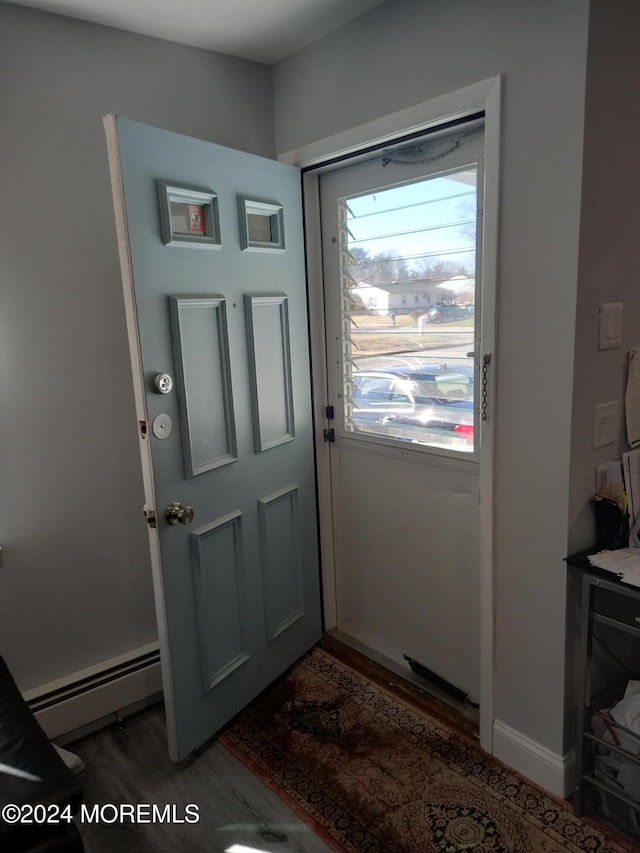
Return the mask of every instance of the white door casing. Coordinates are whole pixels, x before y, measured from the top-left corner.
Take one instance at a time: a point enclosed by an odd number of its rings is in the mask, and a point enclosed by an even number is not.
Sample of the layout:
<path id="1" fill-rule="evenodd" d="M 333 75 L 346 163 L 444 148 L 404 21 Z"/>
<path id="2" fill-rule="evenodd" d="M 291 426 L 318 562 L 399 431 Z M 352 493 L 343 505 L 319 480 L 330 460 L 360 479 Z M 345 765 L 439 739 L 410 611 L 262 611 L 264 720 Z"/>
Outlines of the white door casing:
<path id="1" fill-rule="evenodd" d="M 322 442 L 322 432 L 326 425 L 323 412 L 327 401 L 326 340 L 319 192 L 320 175 L 345 158 L 358 158 L 362 151 L 372 146 L 383 146 L 407 135 L 419 132 L 447 121 L 483 112 L 485 117 L 485 133 L 482 270 L 484 311 L 482 317 L 480 332 L 483 353 L 491 353 L 491 366 L 487 378 L 488 407 L 480 458 L 479 490 L 480 494 L 479 523 L 480 625 L 480 743 L 487 752 L 493 752 L 493 638 L 494 624 L 493 565 L 493 511 L 494 447 L 496 403 L 495 396 L 497 361 L 497 321 L 496 308 L 500 179 L 501 77 L 494 77 L 440 97 L 280 155 L 281 161 L 301 166 L 303 173 L 309 292 L 318 488 L 325 628 L 337 627 L 336 580 L 334 545 L 336 534 L 333 528 L 333 508 L 338 498 L 332 492 L 328 444 Z"/>

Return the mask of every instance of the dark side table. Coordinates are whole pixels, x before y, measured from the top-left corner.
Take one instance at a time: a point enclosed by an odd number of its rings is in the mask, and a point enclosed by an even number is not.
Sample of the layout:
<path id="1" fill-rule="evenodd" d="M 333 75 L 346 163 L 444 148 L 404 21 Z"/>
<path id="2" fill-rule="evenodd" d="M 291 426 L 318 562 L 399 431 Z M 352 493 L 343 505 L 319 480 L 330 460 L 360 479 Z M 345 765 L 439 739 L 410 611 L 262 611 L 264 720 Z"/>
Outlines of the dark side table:
<path id="1" fill-rule="evenodd" d="M 622 727 L 608 717 L 607 710 L 622 698 L 630 680 L 640 680 L 640 588 L 626 584 L 611 573 L 591 566 L 587 558 L 592 551 L 570 556 L 566 561 L 580 581 L 580 632 L 576 665 L 577 706 L 575 741 L 575 781 L 573 803 L 576 814 L 593 813 L 636 840 L 640 837 L 640 733 Z"/>

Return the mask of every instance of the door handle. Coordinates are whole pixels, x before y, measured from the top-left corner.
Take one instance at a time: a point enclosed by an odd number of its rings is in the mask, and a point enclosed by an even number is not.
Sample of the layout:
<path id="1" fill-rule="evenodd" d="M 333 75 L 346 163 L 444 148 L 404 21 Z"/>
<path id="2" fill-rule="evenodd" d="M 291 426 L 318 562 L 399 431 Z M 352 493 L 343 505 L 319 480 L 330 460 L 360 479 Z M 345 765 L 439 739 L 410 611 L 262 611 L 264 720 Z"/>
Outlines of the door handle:
<path id="1" fill-rule="evenodd" d="M 179 502 L 174 502 L 165 507 L 165 517 L 170 525 L 174 525 L 179 523 L 186 525 L 190 524 L 193 520 L 194 514 L 193 508 L 189 506 L 185 507 Z"/>

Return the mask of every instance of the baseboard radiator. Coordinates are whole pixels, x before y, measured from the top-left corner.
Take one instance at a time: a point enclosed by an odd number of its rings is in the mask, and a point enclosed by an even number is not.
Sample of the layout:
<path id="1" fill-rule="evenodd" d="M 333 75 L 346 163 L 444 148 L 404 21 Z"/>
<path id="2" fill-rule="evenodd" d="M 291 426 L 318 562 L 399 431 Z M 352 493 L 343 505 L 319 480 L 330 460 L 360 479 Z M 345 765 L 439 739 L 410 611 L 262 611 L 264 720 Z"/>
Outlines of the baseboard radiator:
<path id="1" fill-rule="evenodd" d="M 138 709 L 161 699 L 162 687 L 159 650 L 157 644 L 151 644 L 49 683 L 25 693 L 24 697 L 42 727 L 50 738 L 63 742 L 70 733 L 81 734 L 120 718 Z"/>

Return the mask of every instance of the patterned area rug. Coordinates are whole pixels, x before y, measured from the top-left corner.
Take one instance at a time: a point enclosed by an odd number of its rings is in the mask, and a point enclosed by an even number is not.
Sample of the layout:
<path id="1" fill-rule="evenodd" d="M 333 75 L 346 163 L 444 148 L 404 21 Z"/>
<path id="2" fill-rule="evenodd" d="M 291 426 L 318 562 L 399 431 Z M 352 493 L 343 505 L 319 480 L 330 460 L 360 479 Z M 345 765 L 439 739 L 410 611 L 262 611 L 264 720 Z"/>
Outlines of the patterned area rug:
<path id="1" fill-rule="evenodd" d="M 622 853 L 635 848 L 612 840 L 593 824 L 577 818 L 563 802 L 556 800 L 487 757 L 476 745 L 447 728 L 442 722 L 409 706 L 317 647 L 233 721 L 221 736 L 221 742 L 282 796 L 334 850 L 358 853 L 461 853 L 562 853 Z"/>

